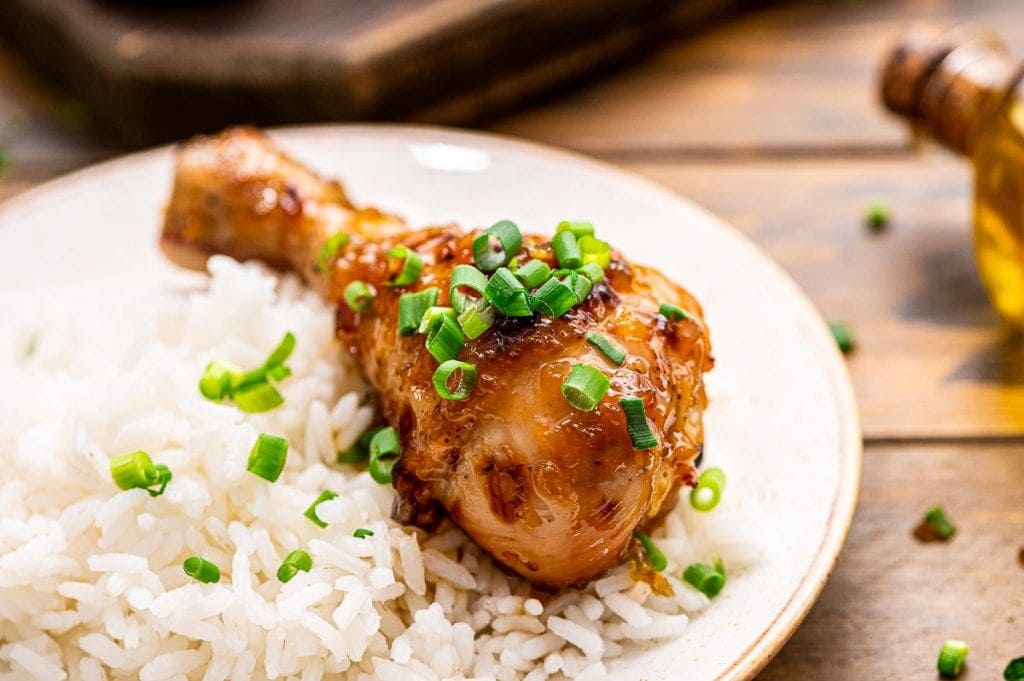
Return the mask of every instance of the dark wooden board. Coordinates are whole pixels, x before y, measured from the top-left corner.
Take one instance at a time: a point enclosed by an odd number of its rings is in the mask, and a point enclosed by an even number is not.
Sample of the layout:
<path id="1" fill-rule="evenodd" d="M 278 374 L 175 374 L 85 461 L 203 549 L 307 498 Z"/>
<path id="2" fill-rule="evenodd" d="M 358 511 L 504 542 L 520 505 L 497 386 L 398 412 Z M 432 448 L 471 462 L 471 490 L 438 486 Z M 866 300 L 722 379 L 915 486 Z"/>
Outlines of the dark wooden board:
<path id="1" fill-rule="evenodd" d="M 0 5 L 0 32 L 50 76 L 60 79 L 87 100 L 98 116 L 133 143 L 178 138 L 240 122 L 264 124 L 351 119 L 409 119 L 459 123 L 487 115 L 604 67 L 653 42 L 664 19 L 682 15 L 691 27 L 743 4 L 748 0 L 558 0 L 225 0 L 201 2 L 119 2 L 92 0 L 5 0 Z"/>

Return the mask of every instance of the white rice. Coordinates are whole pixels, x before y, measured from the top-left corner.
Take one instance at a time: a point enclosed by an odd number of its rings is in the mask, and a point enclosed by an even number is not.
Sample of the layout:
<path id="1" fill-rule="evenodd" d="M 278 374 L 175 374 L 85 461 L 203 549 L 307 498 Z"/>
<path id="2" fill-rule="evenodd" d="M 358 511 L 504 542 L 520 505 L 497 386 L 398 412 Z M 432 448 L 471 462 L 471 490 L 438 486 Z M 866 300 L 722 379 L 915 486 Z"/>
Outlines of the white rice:
<path id="1" fill-rule="evenodd" d="M 675 577 L 688 563 L 721 554 L 733 578 L 759 554 L 750 543 L 750 517 L 724 504 L 712 513 L 699 514 L 681 503 L 654 536 L 668 558 L 673 597 L 654 596 L 622 566 L 583 589 L 538 595 L 525 581 L 505 573 L 456 527 L 431 535 L 390 521 L 393 491 L 353 468 L 333 465 L 335 451 L 350 446 L 375 418 L 357 373 L 333 339 L 333 312 L 292 277 L 280 279 L 263 268 L 220 257 L 210 260 L 211 280 L 207 289 L 134 298 L 130 294 L 62 308 L 58 302 L 9 316 L 0 332 L 0 572 L 0 673 L 28 679 L 302 679 L 494 679 L 607 678 L 606 662 L 650 641 L 675 637 L 710 601 Z M 295 374 L 280 384 L 286 403 L 270 413 L 253 415 L 202 399 L 195 386 L 207 362 L 215 357 L 244 366 L 258 366 L 287 329 L 299 339 L 289 363 Z M 175 475 L 165 494 L 155 499 L 143 490 L 118 491 L 109 477 L 109 459 L 140 448 Z M 291 442 L 285 471 L 273 485 L 245 471 L 249 450 L 260 431 L 282 436 Z M 300 547 L 312 554 L 313 569 L 282 585 L 275 576 L 282 557 Z M 193 554 L 219 564 L 223 576 L 218 584 L 199 584 L 183 574 L 182 561 Z M 324 488 L 340 494 L 317 508 L 328 527 L 320 529 L 302 514 Z M 374 535 L 360 540 L 351 535 L 362 526 Z"/>

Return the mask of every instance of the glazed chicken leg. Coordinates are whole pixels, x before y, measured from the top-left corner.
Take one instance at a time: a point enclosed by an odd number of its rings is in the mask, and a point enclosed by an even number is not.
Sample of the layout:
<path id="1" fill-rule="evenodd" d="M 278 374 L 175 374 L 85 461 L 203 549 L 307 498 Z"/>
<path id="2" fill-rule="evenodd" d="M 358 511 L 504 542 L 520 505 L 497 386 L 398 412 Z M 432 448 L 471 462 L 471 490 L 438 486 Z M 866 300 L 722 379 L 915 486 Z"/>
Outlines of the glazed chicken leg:
<path id="1" fill-rule="evenodd" d="M 171 258 L 187 266 L 202 267 L 210 253 L 224 253 L 240 259 L 256 258 L 298 272 L 337 307 L 337 334 L 377 392 L 383 418 L 401 434 L 402 454 L 392 473 L 398 495 L 393 514 L 396 520 L 431 529 L 446 513 L 498 561 L 538 586 L 554 588 L 590 581 L 623 560 L 635 530 L 649 524 L 674 506 L 680 486 L 695 484 L 694 462 L 703 441 L 702 414 L 706 401 L 702 375 L 712 367 L 708 334 L 696 299 L 655 270 L 627 262 L 614 250 L 604 280 L 596 284 L 586 299 L 561 317 L 502 317 L 478 339 L 467 341 L 458 358 L 476 365 L 480 378 L 472 395 L 464 401 L 444 400 L 431 385 L 437 363 L 425 348 L 423 335 L 402 336 L 397 332 L 399 295 L 433 286 L 440 290 L 439 305 L 448 305 L 450 275 L 455 264 L 473 264 L 472 243 L 476 234 L 451 225 L 411 231 L 400 219 L 372 209 L 354 207 L 339 184 L 323 180 L 278 150 L 264 135 L 246 128 L 188 142 L 179 152 L 173 194 L 167 210 L 162 245 Z M 581 411 L 570 405 L 559 390 L 571 368 L 581 362 L 600 368 L 611 380 L 611 388 L 594 411 Z M 648 450 L 634 450 L 619 398 L 640 396 L 658 445 Z M 410 287 L 386 287 L 397 271 L 387 251 L 399 243 L 417 251 L 425 262 L 422 274 Z M 342 291 L 353 279 L 367 282 L 377 294 L 369 311 L 358 315 L 343 303 Z M 519 255 L 557 265 L 548 239 L 526 235 Z M 619 367 L 585 339 L 592 329 L 608 337 L 628 353 Z M 321 248 L 338 231 L 348 232 L 351 242 L 323 264 Z M 689 310 L 690 317 L 674 322 L 657 313 L 662 301 Z"/>

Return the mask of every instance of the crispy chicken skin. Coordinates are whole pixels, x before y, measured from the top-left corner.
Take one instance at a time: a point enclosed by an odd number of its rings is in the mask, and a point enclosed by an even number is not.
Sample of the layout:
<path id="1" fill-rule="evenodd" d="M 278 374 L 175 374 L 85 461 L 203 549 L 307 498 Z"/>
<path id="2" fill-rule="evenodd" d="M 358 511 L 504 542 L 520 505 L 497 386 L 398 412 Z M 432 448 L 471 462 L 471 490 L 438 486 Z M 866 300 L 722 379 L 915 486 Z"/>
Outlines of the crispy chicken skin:
<path id="1" fill-rule="evenodd" d="M 622 561 L 637 528 L 646 526 L 674 506 L 680 485 L 695 484 L 694 462 L 703 440 L 702 413 L 706 403 L 702 374 L 712 367 L 709 338 L 697 300 L 653 269 L 629 263 L 615 251 L 605 280 L 595 285 L 588 299 L 561 317 L 502 318 L 482 337 L 468 342 L 458 358 L 477 365 L 480 377 L 474 393 L 465 401 L 445 401 L 435 392 L 430 378 L 438 364 L 425 349 L 423 335 L 402 337 L 396 332 L 399 294 L 436 285 L 441 290 L 439 304 L 447 306 L 450 272 L 456 264 L 472 264 L 472 233 L 451 225 L 411 231 L 399 218 L 353 206 L 338 183 L 322 180 L 275 148 L 265 136 L 251 129 L 232 129 L 214 138 L 199 138 L 181 147 L 161 246 L 172 259 L 186 266 L 201 267 L 212 252 L 261 261 L 296 271 L 337 306 L 337 337 L 354 356 L 377 393 L 384 420 L 398 429 L 404 450 L 392 474 L 398 497 L 392 513 L 397 520 L 431 529 L 446 513 L 500 562 L 540 587 L 555 588 L 585 583 Z M 600 368 L 611 378 L 611 388 L 594 412 L 576 411 L 563 397 L 559 388 L 573 365 L 582 362 Z M 641 452 L 633 449 L 618 398 L 628 395 L 642 397 L 658 446 Z M 397 243 L 413 248 L 424 258 L 423 275 L 410 287 L 388 287 L 399 264 L 385 255 Z M 342 301 L 342 289 L 353 280 L 367 281 L 377 293 L 371 311 L 356 315 Z M 585 339 L 591 329 L 609 336 L 629 353 L 624 365 L 616 366 Z M 351 234 L 351 241 L 321 273 L 316 266 L 318 253 L 328 237 L 339 229 Z M 556 263 L 548 240 L 526 234 L 521 255 Z M 690 311 L 691 318 L 671 323 L 656 311 L 664 300 Z"/>

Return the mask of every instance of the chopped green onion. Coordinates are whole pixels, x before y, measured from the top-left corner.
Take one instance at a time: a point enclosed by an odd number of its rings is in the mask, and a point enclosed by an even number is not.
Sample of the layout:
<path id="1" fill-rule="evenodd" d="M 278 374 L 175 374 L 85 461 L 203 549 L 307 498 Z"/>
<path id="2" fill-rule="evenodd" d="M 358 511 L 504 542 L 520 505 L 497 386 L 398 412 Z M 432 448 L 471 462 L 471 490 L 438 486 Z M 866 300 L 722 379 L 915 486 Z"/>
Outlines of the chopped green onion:
<path id="1" fill-rule="evenodd" d="M 330 260 L 336 256 L 338 252 L 348 244 L 350 239 L 348 234 L 343 231 L 339 231 L 329 237 L 319 251 L 317 257 L 317 268 L 319 272 L 324 273 L 328 271 Z"/>
<path id="2" fill-rule="evenodd" d="M 561 391 L 567 402 L 575 408 L 584 411 L 594 411 L 610 387 L 610 381 L 606 375 L 598 369 L 590 365 L 584 364 L 576 364 L 572 368 L 561 387 Z"/>
<path id="3" fill-rule="evenodd" d="M 324 502 L 338 497 L 338 494 L 330 490 L 326 490 L 321 493 L 307 509 L 303 515 L 321 528 L 327 527 L 327 523 L 320 519 L 316 511 L 317 507 Z"/>
<path id="4" fill-rule="evenodd" d="M 287 331 L 277 347 L 273 350 L 264 364 L 265 367 L 275 367 L 283 364 L 294 351 L 296 344 L 296 339 L 293 332 Z"/>
<path id="5" fill-rule="evenodd" d="M 172 477 L 171 472 L 168 467 L 162 464 L 154 464 L 148 454 L 143 451 L 137 451 L 132 453 L 121 455 L 111 460 L 110 465 L 110 470 L 113 481 L 120 489 L 125 490 L 137 488 L 144 489 L 153 497 L 162 495 Z"/>
<path id="6" fill-rule="evenodd" d="M 599 349 L 610 361 L 620 366 L 624 363 L 626 356 L 626 352 L 613 343 L 608 337 L 593 331 L 589 331 L 585 340 Z"/>
<path id="7" fill-rule="evenodd" d="M 277 574 L 278 579 L 283 583 L 288 583 L 300 570 L 308 573 L 312 566 L 312 560 L 310 556 L 306 551 L 300 550 L 295 550 L 288 554 L 278 569 Z"/>
<path id="8" fill-rule="evenodd" d="M 531 317 L 533 313 L 529 305 L 528 291 L 518 279 L 506 268 L 500 267 L 494 273 L 489 280 L 484 292 L 486 299 L 493 304 L 495 308 L 505 316 L 516 317 Z"/>
<path id="9" fill-rule="evenodd" d="M 183 569 L 186 575 L 204 583 L 215 583 L 219 582 L 221 574 L 220 570 L 217 565 L 207 560 L 197 556 L 191 556 L 183 561 Z"/>
<path id="10" fill-rule="evenodd" d="M 569 231 L 577 238 L 594 234 L 594 225 L 588 221 L 561 221 L 556 228 L 556 233 L 561 232 Z"/>
<path id="11" fill-rule="evenodd" d="M 840 350 L 844 355 L 849 354 L 856 348 L 856 342 L 852 330 L 846 323 L 840 322 L 829 322 L 829 329 L 836 343 Z"/>
<path id="12" fill-rule="evenodd" d="M 1012 660 L 1008 663 L 1003 673 L 1003 677 L 1005 681 L 1024 681 L 1024 657 L 1020 657 Z"/>
<path id="13" fill-rule="evenodd" d="M 939 672 L 943 677 L 954 678 L 960 675 L 967 656 L 969 651 L 969 647 L 965 642 L 957 640 L 948 640 L 943 645 L 940 651 L 937 663 L 937 668 Z"/>
<path id="14" fill-rule="evenodd" d="M 546 263 L 540 260 L 530 260 L 530 261 L 512 271 L 515 277 L 529 289 L 535 288 L 547 281 L 551 274 L 551 269 Z"/>
<path id="15" fill-rule="evenodd" d="M 369 536 L 374 536 L 374 531 L 364 528 L 359 528 L 354 531 L 353 536 L 357 538 L 365 538 Z"/>
<path id="16" fill-rule="evenodd" d="M 199 388 L 202 395 L 210 400 L 216 401 L 221 399 L 230 393 L 232 386 L 232 376 L 238 373 L 238 368 L 218 360 L 212 360 L 207 366 L 199 383 Z"/>
<path id="17" fill-rule="evenodd" d="M 611 259 L 611 248 L 609 244 L 590 235 L 584 235 L 578 239 L 578 245 L 582 255 L 583 264 L 595 264 L 602 268 L 606 268 L 610 265 Z"/>
<path id="18" fill-rule="evenodd" d="M 401 443 L 397 430 L 392 427 L 386 427 L 375 434 L 370 444 L 370 455 L 369 472 L 372 478 L 380 484 L 390 484 L 392 469 L 401 453 Z"/>
<path id="19" fill-rule="evenodd" d="M 450 400 L 466 400 L 472 393 L 478 380 L 478 373 L 476 367 L 469 363 L 452 359 L 441 363 L 433 374 L 432 381 L 436 391 L 442 398 Z M 454 391 L 448 389 L 448 380 L 458 372 L 457 386 Z"/>
<path id="20" fill-rule="evenodd" d="M 667 568 L 667 559 L 649 536 L 645 533 L 638 530 L 634 532 L 634 537 L 639 540 L 642 545 L 648 563 L 653 570 L 660 572 Z"/>
<path id="21" fill-rule="evenodd" d="M 675 322 L 681 321 L 690 318 L 690 313 L 683 309 L 669 302 L 663 302 L 659 307 L 659 314 L 665 317 L 669 320 Z"/>
<path id="22" fill-rule="evenodd" d="M 627 430 L 632 441 L 634 448 L 638 450 L 646 450 L 658 445 L 658 441 L 651 430 L 646 416 L 643 399 L 633 396 L 621 397 L 619 402 L 625 414 Z"/>
<path id="23" fill-rule="evenodd" d="M 369 310 L 372 305 L 374 299 L 374 295 L 371 289 L 365 282 L 356 280 L 349 283 L 345 288 L 343 292 L 344 301 L 353 312 L 359 313 L 363 313 Z"/>
<path id="24" fill-rule="evenodd" d="M 560 267 L 564 268 L 573 269 L 582 266 L 583 262 L 582 255 L 575 235 L 570 231 L 563 231 L 555 234 L 551 243 Z"/>
<path id="25" fill-rule="evenodd" d="M 369 444 L 375 434 L 386 426 L 378 425 L 370 428 L 362 434 L 352 446 L 345 450 L 338 453 L 337 458 L 337 463 L 353 465 L 368 461 L 369 451 Z"/>
<path id="26" fill-rule="evenodd" d="M 578 304 L 583 302 L 589 294 L 593 285 L 590 279 L 576 271 L 571 271 L 567 277 L 567 282 L 573 290 L 574 295 Z"/>
<path id="27" fill-rule="evenodd" d="M 689 584 L 709 598 L 713 598 L 719 594 L 724 586 L 726 577 L 720 561 L 713 567 L 700 563 L 693 563 L 686 568 L 683 574 L 683 580 Z"/>
<path id="28" fill-rule="evenodd" d="M 450 281 L 449 296 L 451 305 L 457 313 L 461 313 L 480 298 L 473 298 L 459 289 L 465 287 L 477 293 L 478 297 L 482 297 L 488 281 L 487 276 L 477 268 L 470 265 L 456 265 L 453 270 Z"/>
<path id="29" fill-rule="evenodd" d="M 267 374 L 268 376 L 278 381 L 283 380 L 291 375 L 291 371 L 287 366 L 280 364 L 267 368 Z"/>
<path id="30" fill-rule="evenodd" d="M 400 335 L 407 336 L 415 334 L 427 310 L 432 307 L 436 306 L 439 294 L 439 290 L 435 287 L 430 287 L 420 291 L 402 294 L 399 299 L 398 314 L 398 331 Z"/>
<path id="31" fill-rule="evenodd" d="M 283 471 L 288 451 L 288 442 L 283 438 L 262 433 L 258 437 L 250 453 L 247 467 L 248 471 L 270 482 L 275 482 Z"/>
<path id="32" fill-rule="evenodd" d="M 465 345 L 466 337 L 458 323 L 454 312 L 451 308 L 431 307 L 425 313 L 419 330 L 427 334 L 425 345 L 429 353 L 439 362 L 457 358 L 459 353 Z"/>
<path id="33" fill-rule="evenodd" d="M 924 541 L 941 540 L 948 540 L 957 532 L 956 528 L 948 518 L 943 507 L 937 506 L 929 510 L 925 515 L 920 525 L 915 529 L 914 534 L 916 537 Z"/>
<path id="34" fill-rule="evenodd" d="M 570 285 L 561 279 L 551 277 L 541 287 L 534 292 L 530 298 L 530 304 L 533 309 L 550 318 L 557 318 L 572 308 L 577 302 L 576 296 Z"/>
<path id="35" fill-rule="evenodd" d="M 870 204 L 865 211 L 864 218 L 864 222 L 871 231 L 877 233 L 884 231 L 889 226 L 891 219 L 891 210 L 887 204 L 879 200 Z"/>
<path id="36" fill-rule="evenodd" d="M 576 272 L 586 277 L 594 284 L 604 280 L 605 277 L 605 273 L 601 266 L 593 262 L 588 262 L 576 270 Z"/>
<path id="37" fill-rule="evenodd" d="M 390 258 L 403 260 L 402 268 L 399 274 L 393 279 L 385 284 L 392 287 L 411 285 L 418 279 L 423 269 L 423 261 L 421 256 L 414 250 L 402 245 L 398 245 L 391 249 L 387 255 Z"/>
<path id="38" fill-rule="evenodd" d="M 234 391 L 231 398 L 242 411 L 249 413 L 260 413 L 268 411 L 283 404 L 284 400 L 278 390 L 268 383 L 259 383 L 249 387 Z"/>
<path id="39" fill-rule="evenodd" d="M 502 220 L 486 230 L 474 239 L 472 246 L 474 260 L 478 268 L 485 272 L 491 272 L 504 265 L 519 251 L 522 245 L 522 235 L 516 224 L 508 220 Z"/>
<path id="40" fill-rule="evenodd" d="M 457 321 L 461 329 L 469 339 L 476 339 L 488 330 L 495 323 L 495 308 L 490 304 L 483 301 L 478 301 L 478 303 L 468 305 L 462 312 L 458 314 Z M 485 302 L 481 306 L 479 302 Z"/>
<path id="41" fill-rule="evenodd" d="M 698 479 L 697 486 L 690 491 L 690 504 L 696 510 L 704 512 L 714 509 L 718 504 L 726 484 L 726 476 L 720 468 L 709 468 L 702 472 Z"/>

